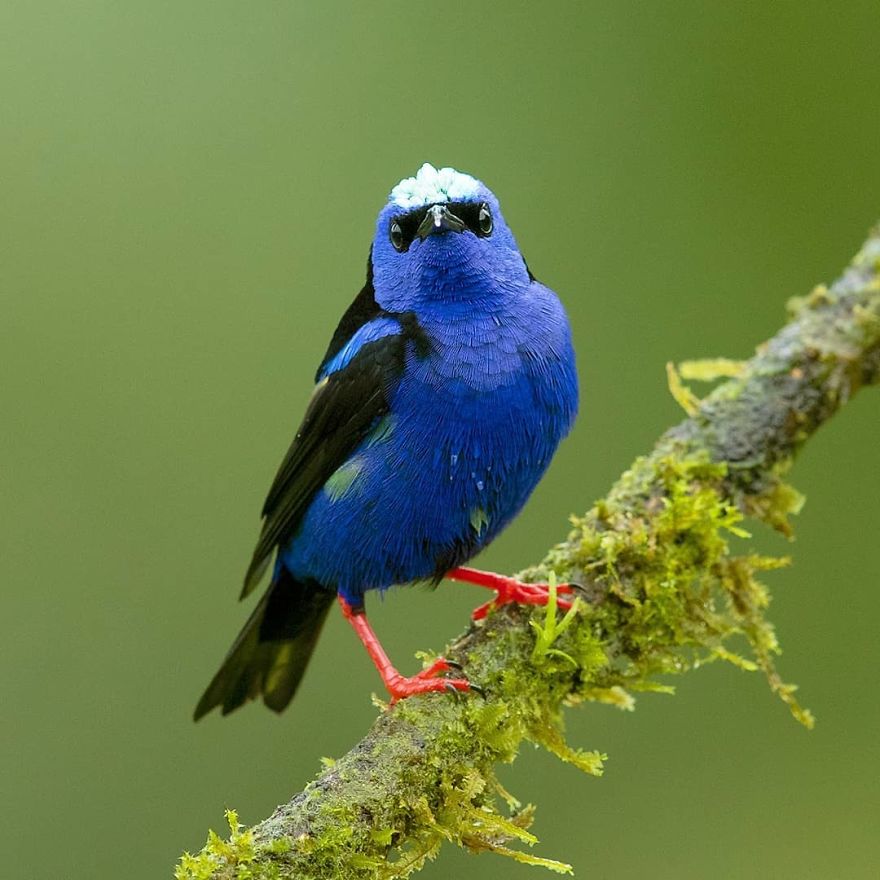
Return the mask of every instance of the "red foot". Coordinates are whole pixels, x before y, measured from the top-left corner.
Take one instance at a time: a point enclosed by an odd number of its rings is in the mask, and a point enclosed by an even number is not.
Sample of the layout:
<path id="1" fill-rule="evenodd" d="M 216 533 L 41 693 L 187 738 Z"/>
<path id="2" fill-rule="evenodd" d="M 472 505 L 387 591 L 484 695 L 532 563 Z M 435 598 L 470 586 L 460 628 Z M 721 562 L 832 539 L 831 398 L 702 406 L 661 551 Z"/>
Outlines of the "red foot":
<path id="1" fill-rule="evenodd" d="M 367 620 L 363 607 L 354 608 L 340 595 L 338 601 L 345 617 L 352 626 L 367 650 L 376 667 L 391 698 L 392 705 L 398 700 L 422 693 L 444 691 L 461 691 L 480 690 L 465 679 L 445 678 L 436 676 L 459 666 L 443 658 L 438 658 L 432 665 L 411 677 L 404 677 L 394 668 Z"/>
<path id="2" fill-rule="evenodd" d="M 486 617 L 490 609 L 509 603 L 540 605 L 546 605 L 550 599 L 549 586 L 544 584 L 528 584 L 509 577 L 468 568 L 456 568 L 446 575 L 450 579 L 493 589 L 497 594 L 495 599 L 480 606 L 472 612 L 472 619 L 479 620 Z M 566 610 L 572 606 L 572 602 L 558 597 L 573 594 L 573 587 L 567 583 L 556 586 L 557 600 L 557 607 Z"/>
<path id="3" fill-rule="evenodd" d="M 410 677 L 404 677 L 394 669 L 387 675 L 380 670 L 385 686 L 391 697 L 391 703 L 418 694 L 430 692 L 453 691 L 467 692 L 471 689 L 471 685 L 466 679 L 444 678 L 435 677 L 442 673 L 450 670 L 454 667 L 444 658 L 440 658 L 429 667 Z"/>

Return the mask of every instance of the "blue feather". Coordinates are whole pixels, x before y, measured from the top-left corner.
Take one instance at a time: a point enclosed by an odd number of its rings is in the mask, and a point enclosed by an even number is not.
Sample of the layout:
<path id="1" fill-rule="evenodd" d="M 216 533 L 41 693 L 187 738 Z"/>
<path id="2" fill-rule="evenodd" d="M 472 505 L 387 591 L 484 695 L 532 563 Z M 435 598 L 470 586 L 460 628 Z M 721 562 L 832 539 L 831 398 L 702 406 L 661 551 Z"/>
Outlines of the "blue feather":
<path id="1" fill-rule="evenodd" d="M 355 332 L 353 336 L 345 343 L 338 353 L 325 364 L 318 375 L 319 380 L 346 367 L 365 345 L 372 342 L 376 342 L 387 337 L 400 334 L 401 328 L 399 321 L 391 317 L 379 317 L 365 324 Z"/>

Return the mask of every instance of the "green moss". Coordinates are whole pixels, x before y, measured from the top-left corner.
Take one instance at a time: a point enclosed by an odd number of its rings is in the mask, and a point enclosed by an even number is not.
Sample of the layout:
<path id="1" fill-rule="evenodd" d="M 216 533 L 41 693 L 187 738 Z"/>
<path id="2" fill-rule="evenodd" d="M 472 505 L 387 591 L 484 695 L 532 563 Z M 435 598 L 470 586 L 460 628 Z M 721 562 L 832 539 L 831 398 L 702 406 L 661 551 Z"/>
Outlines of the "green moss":
<path id="1" fill-rule="evenodd" d="M 566 550 L 574 549 L 573 562 L 614 599 L 590 606 L 586 612 L 592 623 L 588 631 L 604 633 L 613 642 L 618 663 L 597 681 L 589 679 L 581 693 L 584 698 L 608 701 L 609 696 L 652 686 L 651 678 L 659 674 L 677 674 L 714 659 L 724 660 L 747 670 L 763 668 L 774 690 L 787 702 L 796 718 L 809 726 L 813 719 L 794 701 L 792 688 L 779 680 L 771 659 L 778 649 L 772 626 L 763 616 L 770 599 L 757 574 L 787 564 L 787 560 L 732 553 L 731 540 L 750 536 L 742 526 L 743 515 L 726 492 L 726 466 L 710 462 L 706 454 L 685 454 L 679 449 L 662 456 L 638 460 L 620 482 L 616 492 L 576 523 L 577 530 Z M 773 480 L 762 494 L 752 497 L 750 512 L 790 535 L 789 514 L 799 511 L 804 498 L 779 480 Z M 728 639 L 743 636 L 751 647 L 751 661 L 724 646 Z"/>
<path id="2" fill-rule="evenodd" d="M 687 414 L 691 416 L 695 415 L 699 408 L 700 402 L 699 398 L 686 386 L 682 383 L 682 378 L 673 362 L 668 362 L 666 366 L 668 389 L 671 395 Z"/>
<path id="3" fill-rule="evenodd" d="M 723 378 L 741 378 L 746 372 L 746 362 L 733 360 L 726 358 L 713 358 L 684 361 L 677 366 L 682 379 L 710 382 Z"/>
<path id="4" fill-rule="evenodd" d="M 225 840 L 212 830 L 208 834 L 208 839 L 204 848 L 196 856 L 185 852 L 175 869 L 175 880 L 208 880 L 218 876 L 218 871 L 223 871 L 224 875 L 235 880 L 269 879 L 272 875 L 261 868 L 258 874 L 252 869 L 256 856 L 252 832 L 241 827 L 235 810 L 227 810 L 225 814 L 230 832 L 229 840 Z"/>

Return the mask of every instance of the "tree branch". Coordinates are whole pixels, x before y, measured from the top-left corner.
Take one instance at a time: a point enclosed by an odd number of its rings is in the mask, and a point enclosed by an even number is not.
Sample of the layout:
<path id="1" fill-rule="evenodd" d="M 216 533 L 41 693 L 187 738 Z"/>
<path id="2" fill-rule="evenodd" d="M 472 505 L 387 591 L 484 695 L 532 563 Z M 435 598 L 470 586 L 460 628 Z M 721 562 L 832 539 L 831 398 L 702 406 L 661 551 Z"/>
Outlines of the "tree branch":
<path id="1" fill-rule="evenodd" d="M 880 381 L 880 227 L 876 229 L 839 281 L 789 303 L 790 321 L 747 362 L 701 361 L 670 369 L 670 388 L 690 416 L 661 437 L 650 454 L 637 460 L 604 498 L 575 523 L 570 536 L 523 576 L 534 581 L 555 577 L 583 585 L 576 611 L 563 619 L 542 609 L 504 607 L 459 637 L 447 651 L 487 693 L 455 699 L 432 695 L 408 699 L 381 713 L 363 740 L 272 816 L 246 831 L 230 813 L 231 838 L 225 842 L 213 833 L 201 854 L 182 857 L 177 878 L 377 878 L 409 875 L 448 840 L 475 850 L 490 850 L 564 871 L 567 867 L 505 846 L 511 840 L 534 843 L 526 829 L 531 816 L 495 781 L 494 764 L 512 761 L 524 739 L 536 742 L 590 773 L 601 773 L 602 755 L 571 750 L 562 736 L 562 706 L 590 699 L 632 708 L 631 691 L 667 689 L 657 678 L 714 658 L 765 671 L 771 686 L 805 725 L 813 720 L 774 670 L 775 636 L 763 613 L 769 597 L 756 575 L 786 562 L 746 552 L 732 553 L 731 537 L 748 538 L 741 521 L 750 515 L 789 535 L 788 515 L 798 511 L 802 498 L 781 479 L 801 445 L 863 386 Z M 682 384 L 681 379 L 727 378 L 701 402 Z M 751 653 L 748 659 L 729 647 L 734 636 Z"/>

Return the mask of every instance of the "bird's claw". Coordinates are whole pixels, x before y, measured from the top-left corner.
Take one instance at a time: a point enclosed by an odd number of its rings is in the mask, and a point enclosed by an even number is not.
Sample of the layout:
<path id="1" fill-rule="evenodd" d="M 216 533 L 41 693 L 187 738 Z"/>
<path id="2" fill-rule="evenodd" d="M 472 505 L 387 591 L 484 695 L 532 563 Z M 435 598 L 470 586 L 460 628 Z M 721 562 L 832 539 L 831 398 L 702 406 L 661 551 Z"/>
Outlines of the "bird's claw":
<path id="1" fill-rule="evenodd" d="M 445 691 L 466 692 L 471 689 L 471 685 L 466 679 L 444 678 L 426 678 L 419 675 L 408 678 L 401 677 L 384 682 L 391 698 L 390 703 L 394 704 L 399 700 L 420 694 Z"/>
<path id="2" fill-rule="evenodd" d="M 424 693 L 446 691 L 457 695 L 472 690 L 478 691 L 482 694 L 482 689 L 477 688 L 464 678 L 451 678 L 443 677 L 442 673 L 452 670 L 461 671 L 463 667 L 460 662 L 440 657 L 425 669 L 409 678 L 399 675 L 385 680 L 386 687 L 391 697 L 391 704 L 408 697 Z"/>
<path id="3" fill-rule="evenodd" d="M 439 657 L 430 665 L 414 676 L 417 679 L 430 679 L 434 678 L 442 673 L 452 670 L 462 671 L 463 667 L 459 662 L 450 660 L 443 657 Z"/>
<path id="4" fill-rule="evenodd" d="M 460 698 L 461 691 L 453 686 L 449 681 L 444 682 L 444 687 L 446 691 L 457 700 L 461 699 Z"/>
<path id="5" fill-rule="evenodd" d="M 456 700 L 460 700 L 463 692 L 474 693 L 480 696 L 481 698 L 486 699 L 486 693 L 484 688 L 469 681 L 467 689 L 456 687 L 453 681 L 446 679 L 444 684 L 446 691 L 453 696 Z"/>
<path id="6" fill-rule="evenodd" d="M 480 620 L 485 618 L 490 610 L 510 603 L 534 605 L 547 605 L 550 598 L 550 587 L 545 584 L 530 584 L 518 581 L 513 578 L 498 578 L 495 599 L 480 606 L 473 611 L 471 616 L 473 620 Z M 561 584 L 556 587 L 556 606 L 564 611 L 572 607 L 572 601 L 559 597 L 574 594 L 574 585 L 568 584 Z"/>

